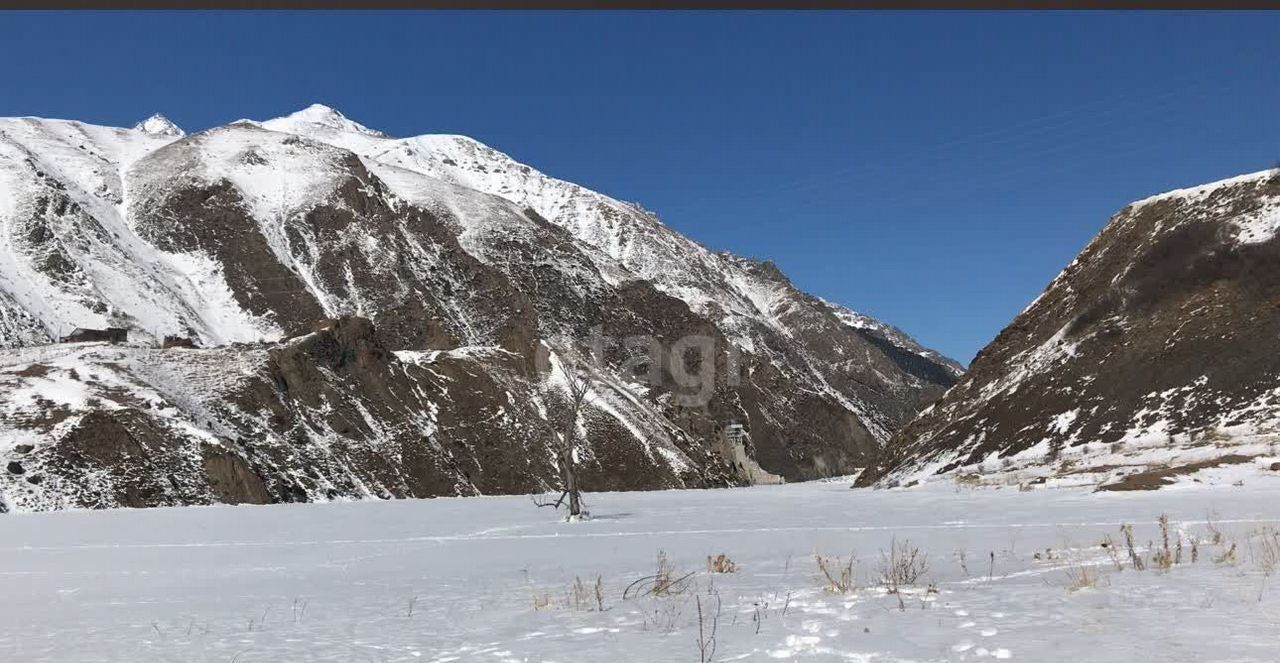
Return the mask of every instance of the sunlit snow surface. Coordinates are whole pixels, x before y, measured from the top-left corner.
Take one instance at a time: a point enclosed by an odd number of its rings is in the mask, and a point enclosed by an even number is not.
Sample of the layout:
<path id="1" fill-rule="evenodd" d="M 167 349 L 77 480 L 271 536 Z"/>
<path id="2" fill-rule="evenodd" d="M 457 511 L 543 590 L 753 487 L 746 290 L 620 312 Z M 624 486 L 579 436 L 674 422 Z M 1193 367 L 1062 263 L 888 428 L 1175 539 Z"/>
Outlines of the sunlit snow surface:
<path id="1" fill-rule="evenodd" d="M 511 661 L 608 662 L 698 661 L 696 597 L 700 597 L 709 630 L 719 596 L 716 661 L 810 660 L 815 661 L 1275 661 L 1280 630 L 1280 578 L 1266 578 L 1249 535 L 1280 521 L 1280 478 L 1255 469 L 1240 469 L 1241 486 L 1187 483 L 1152 493 L 1093 493 L 1077 489 L 970 489 L 939 483 L 912 490 L 849 490 L 844 482 L 742 489 L 587 495 L 594 520 L 568 525 L 523 497 L 23 514 L 0 517 L 0 661 Z M 1134 523 L 1140 547 L 1160 536 L 1155 521 L 1164 512 L 1187 545 L 1182 563 L 1169 571 L 1116 569 L 1100 543 L 1106 534 L 1121 542 L 1120 524 Z M 918 545 L 930 561 L 926 579 L 900 602 L 874 586 L 880 555 L 894 537 Z M 661 549 L 680 573 L 695 572 L 683 595 L 622 600 L 623 588 L 653 571 Z M 825 591 L 817 578 L 813 554 L 847 556 L 856 553 L 858 590 L 844 595 Z M 564 605 L 575 576 L 590 586 L 599 573 L 605 589 L 603 613 Z M 1101 576 L 1096 588 L 1069 591 L 1067 568 L 1092 565 Z M 735 574 L 709 575 L 705 557 L 725 552 L 742 568 Z M 1191 563 L 1190 540 L 1208 538 L 1210 516 L 1224 535 L 1222 544 L 1199 543 L 1198 561 Z M 1214 563 L 1232 542 L 1237 545 L 1236 563 Z"/>

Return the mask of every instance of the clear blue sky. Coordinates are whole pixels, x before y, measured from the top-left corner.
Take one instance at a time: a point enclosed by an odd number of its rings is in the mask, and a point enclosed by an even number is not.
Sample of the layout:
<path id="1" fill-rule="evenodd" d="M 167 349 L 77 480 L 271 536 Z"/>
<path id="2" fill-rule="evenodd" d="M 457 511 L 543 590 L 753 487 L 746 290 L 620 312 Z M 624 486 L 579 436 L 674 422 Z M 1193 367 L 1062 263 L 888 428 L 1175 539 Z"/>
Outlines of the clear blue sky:
<path id="1" fill-rule="evenodd" d="M 1126 202 L 1165 190 L 1271 167 L 1280 157 L 1280 13 L 580 13 L 2 14 L 0 24 L 0 116 L 39 115 L 127 126 L 158 110 L 191 132 L 244 117 L 265 120 L 319 101 L 390 134 L 459 133 L 475 137 L 545 171 L 653 209 L 670 225 L 714 248 L 776 261 L 800 287 L 902 327 L 926 344 L 966 362 L 1025 306 Z"/>

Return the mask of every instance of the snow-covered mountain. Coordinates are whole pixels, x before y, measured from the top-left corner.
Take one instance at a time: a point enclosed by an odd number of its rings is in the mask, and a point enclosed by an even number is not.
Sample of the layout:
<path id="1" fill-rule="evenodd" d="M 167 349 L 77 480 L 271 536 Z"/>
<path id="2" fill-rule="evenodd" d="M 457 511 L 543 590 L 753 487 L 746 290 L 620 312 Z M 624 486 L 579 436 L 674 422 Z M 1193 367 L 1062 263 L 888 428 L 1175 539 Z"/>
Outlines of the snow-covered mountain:
<path id="1" fill-rule="evenodd" d="M 135 125 L 134 129 L 151 135 L 175 138 L 180 138 L 186 135 L 184 131 L 163 115 L 156 114 Z"/>
<path id="2" fill-rule="evenodd" d="M 1037 482 L 1095 482 L 1117 489 L 1157 487 L 1179 475 L 1219 465 L 1249 463 L 1280 470 L 1280 235 L 1280 170 L 1269 170 L 1147 198 L 1125 207 L 1031 305 L 979 354 L 960 383 L 896 436 L 876 468 L 862 476 L 861 482 L 903 483 L 947 472 L 976 481 Z"/>
<path id="3" fill-rule="evenodd" d="M 861 468 L 896 430 L 955 381 L 962 369 L 889 326 L 797 290 L 772 264 L 715 252 L 667 228 L 652 212 L 545 175 L 467 137 L 434 135 L 394 139 L 319 105 L 265 123 L 244 120 L 189 136 L 159 114 L 128 130 L 37 118 L 0 119 L 0 349 L 0 385 L 10 396 L 0 408 L 0 503 L 13 508 L 528 491 L 555 485 L 550 450 L 560 365 L 589 353 L 597 336 L 620 340 L 589 362 L 598 379 L 584 417 L 589 487 L 640 488 L 827 476 Z M 669 349 L 690 336 L 709 339 L 716 370 L 688 384 L 671 355 L 656 355 L 650 380 L 639 380 L 630 339 L 641 336 Z M 131 346 L 57 344 L 72 329 L 129 328 Z M 166 336 L 187 339 L 206 349 L 159 348 Z"/>

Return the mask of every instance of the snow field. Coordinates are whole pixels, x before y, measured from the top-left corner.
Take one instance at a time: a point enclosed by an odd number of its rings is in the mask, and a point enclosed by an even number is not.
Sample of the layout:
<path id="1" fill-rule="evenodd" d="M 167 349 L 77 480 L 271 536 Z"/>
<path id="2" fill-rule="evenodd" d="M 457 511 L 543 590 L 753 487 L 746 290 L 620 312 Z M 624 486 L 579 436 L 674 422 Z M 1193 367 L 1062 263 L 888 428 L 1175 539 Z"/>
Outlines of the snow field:
<path id="1" fill-rule="evenodd" d="M 725 490 L 587 494 L 592 521 L 564 524 L 523 497 L 23 514 L 0 516 L 0 660 L 31 661 L 656 661 L 700 661 L 698 606 L 702 608 L 702 643 L 715 632 L 715 661 L 1070 661 L 1274 661 L 1280 613 L 1280 592 L 1264 544 L 1280 517 L 1280 479 L 1259 476 L 1242 486 L 1189 484 L 1151 493 L 1094 493 L 1081 489 L 964 489 L 940 484 L 905 490 L 853 490 L 835 482 Z M 893 542 L 927 556 L 927 569 L 915 584 L 892 596 L 878 582 L 883 554 Z M 814 555 L 854 559 L 851 592 L 835 592 L 819 574 Z M 631 583 L 656 574 L 662 554 L 674 584 L 662 595 L 645 595 L 646 581 L 622 596 Z M 1161 570 L 1159 515 L 1168 514 L 1171 546 L 1184 542 L 1180 561 Z M 1133 570 L 1120 527 L 1130 523 L 1145 570 Z M 709 573 L 707 558 L 723 553 L 738 567 L 734 573 Z M 1119 563 L 1100 545 L 1109 536 Z"/>

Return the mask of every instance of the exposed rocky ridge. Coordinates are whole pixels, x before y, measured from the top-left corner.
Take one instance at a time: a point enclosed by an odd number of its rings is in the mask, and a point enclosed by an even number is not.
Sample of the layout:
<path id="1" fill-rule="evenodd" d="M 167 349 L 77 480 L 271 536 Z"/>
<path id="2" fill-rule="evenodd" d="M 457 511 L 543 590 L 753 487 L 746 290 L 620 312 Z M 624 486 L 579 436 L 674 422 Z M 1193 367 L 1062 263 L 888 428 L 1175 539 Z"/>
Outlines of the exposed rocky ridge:
<path id="1" fill-rule="evenodd" d="M 0 120 L 0 346 L 0 381 L 9 396 L 0 412 L 0 460 L 22 464 L 23 473 L 0 473 L 1 500 L 18 509 L 535 491 L 555 486 L 551 451 L 560 372 L 569 357 L 584 358 L 598 380 L 581 422 L 587 433 L 585 483 L 588 489 L 720 485 L 775 475 L 796 479 L 847 473 L 865 464 L 889 435 L 954 381 L 959 368 L 884 324 L 801 293 L 772 265 L 712 252 L 666 228 L 647 211 L 543 175 L 469 139 L 445 135 L 393 140 L 321 106 L 265 123 L 242 121 L 188 137 L 153 117 L 133 131 L 30 118 Z M 153 346 L 166 336 L 191 338 L 206 350 L 44 345 L 76 327 L 128 326 L 134 345 Z M 691 336 L 706 339 L 714 372 L 692 382 L 678 380 L 694 357 L 660 352 L 648 366 L 623 339 L 644 336 L 666 351 Z M 741 425 L 746 436 L 726 437 L 730 424 Z M 594 338 L 615 339 L 596 355 Z"/>
<path id="2" fill-rule="evenodd" d="M 1165 477 L 1220 457 L 1257 458 L 1265 466 L 1276 459 L 1280 430 L 1280 171 L 1271 170 L 1153 197 L 1127 206 L 1010 326 L 981 351 L 960 383 L 896 435 L 876 468 L 862 476 L 861 483 L 908 483 L 945 472 L 974 477 L 1003 475 L 1035 481 L 1088 480 L 1107 483 L 1153 472 Z M 1144 483 L 1131 478 L 1124 485 Z"/>
<path id="3" fill-rule="evenodd" d="M 7 503 L 17 509 L 294 501 L 348 497 L 417 497 L 547 490 L 554 474 L 550 424 L 538 413 L 555 402 L 523 378 L 520 357 L 496 347 L 432 353 L 392 353 L 382 345 L 371 323 L 361 318 L 342 318 L 301 337 L 269 345 L 200 350 L 117 347 L 88 344 L 46 346 L 16 351 L 23 364 L 0 371 L 0 382 L 11 396 L 1 413 L 0 433 L 14 444 L 8 456 L 21 470 L 2 477 Z M 648 456 L 639 444 L 616 435 L 617 422 L 594 409 L 582 424 L 594 434 L 611 439 L 583 457 L 585 477 L 596 488 L 631 489 L 663 485 L 711 485 L 729 480 L 729 470 L 712 458 L 699 458 L 704 474 L 680 473 Z"/>

